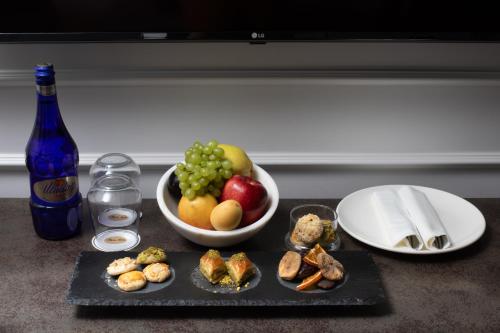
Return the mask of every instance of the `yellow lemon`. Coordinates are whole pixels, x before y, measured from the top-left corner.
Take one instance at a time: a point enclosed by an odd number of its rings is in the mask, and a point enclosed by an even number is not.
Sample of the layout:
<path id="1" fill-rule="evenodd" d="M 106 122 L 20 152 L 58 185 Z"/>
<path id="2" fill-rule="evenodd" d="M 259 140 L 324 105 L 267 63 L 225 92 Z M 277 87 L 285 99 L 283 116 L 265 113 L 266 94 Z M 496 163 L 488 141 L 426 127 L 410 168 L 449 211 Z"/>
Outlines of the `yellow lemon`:
<path id="1" fill-rule="evenodd" d="M 206 229 L 214 229 L 210 221 L 210 216 L 212 211 L 218 204 L 216 198 L 209 194 L 202 196 L 197 196 L 194 200 L 189 200 L 187 197 L 183 196 L 179 202 L 178 207 L 178 214 L 180 219 L 189 224 L 195 227 Z"/>
<path id="2" fill-rule="evenodd" d="M 224 157 L 230 161 L 231 161 L 233 174 L 236 174 L 244 176 L 251 177 L 252 169 L 252 162 L 249 158 L 244 150 L 239 147 L 233 145 L 225 144 L 219 144 L 218 146 L 224 150 Z"/>

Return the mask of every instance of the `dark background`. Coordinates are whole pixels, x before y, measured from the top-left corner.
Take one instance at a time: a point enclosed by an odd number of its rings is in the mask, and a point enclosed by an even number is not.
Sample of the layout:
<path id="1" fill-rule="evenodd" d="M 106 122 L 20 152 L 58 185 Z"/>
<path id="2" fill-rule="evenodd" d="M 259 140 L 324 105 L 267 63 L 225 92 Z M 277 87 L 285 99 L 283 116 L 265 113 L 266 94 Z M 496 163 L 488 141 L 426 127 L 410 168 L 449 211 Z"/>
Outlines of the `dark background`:
<path id="1" fill-rule="evenodd" d="M 500 40 L 498 25 L 498 6 L 495 2 L 467 1 L 444 1 L 378 0 L 365 1 L 357 0 L 266 0 L 237 1 L 221 0 L 166 0 L 120 1 L 116 0 L 102 1 L 95 0 L 79 1 L 50 0 L 37 2 L 23 1 L 10 1 L 2 4 L 0 15 L 0 40 L 6 41 L 27 40 L 133 40 L 142 39 L 142 32 L 169 32 L 168 40 L 250 40 L 252 32 L 264 33 L 263 40 L 325 40 L 348 39 L 423 39 L 436 40 L 495 41 Z"/>

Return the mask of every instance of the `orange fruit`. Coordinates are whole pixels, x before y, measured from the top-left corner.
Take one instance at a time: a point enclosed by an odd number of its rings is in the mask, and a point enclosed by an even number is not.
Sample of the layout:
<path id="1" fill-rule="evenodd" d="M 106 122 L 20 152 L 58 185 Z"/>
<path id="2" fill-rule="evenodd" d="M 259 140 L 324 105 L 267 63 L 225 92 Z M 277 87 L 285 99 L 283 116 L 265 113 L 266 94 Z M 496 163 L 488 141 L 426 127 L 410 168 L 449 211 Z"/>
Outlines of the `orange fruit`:
<path id="1" fill-rule="evenodd" d="M 303 259 L 306 263 L 315 267 L 318 267 L 317 255 L 320 253 L 325 253 L 326 255 L 326 251 L 318 244 L 316 244 L 307 254 Z"/>
<path id="2" fill-rule="evenodd" d="M 314 286 L 322 279 L 322 275 L 321 271 L 319 271 L 314 274 L 308 277 L 301 282 L 296 288 L 298 290 L 303 290 L 308 289 Z"/>
<path id="3" fill-rule="evenodd" d="M 198 228 L 207 229 L 211 230 L 213 227 L 210 221 L 210 217 L 212 210 L 216 207 L 218 203 L 214 196 L 210 194 L 206 194 L 202 196 L 197 196 L 194 200 L 189 200 L 187 197 L 183 196 L 179 202 L 178 207 L 178 215 L 180 219 L 186 223 Z"/>

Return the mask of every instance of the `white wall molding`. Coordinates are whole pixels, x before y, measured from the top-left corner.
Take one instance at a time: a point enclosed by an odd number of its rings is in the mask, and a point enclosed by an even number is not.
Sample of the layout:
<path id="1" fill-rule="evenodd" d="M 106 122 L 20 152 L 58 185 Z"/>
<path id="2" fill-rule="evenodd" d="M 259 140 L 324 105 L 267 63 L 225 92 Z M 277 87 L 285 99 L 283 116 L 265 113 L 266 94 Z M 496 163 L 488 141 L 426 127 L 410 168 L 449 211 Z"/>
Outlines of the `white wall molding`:
<path id="1" fill-rule="evenodd" d="M 333 166 L 391 166 L 395 167 L 444 166 L 483 166 L 500 165 L 500 152 L 448 153 L 368 153 L 364 154 L 359 153 L 255 153 L 249 152 L 250 156 L 254 162 L 261 165 L 278 166 L 320 166 L 324 165 Z M 183 153 L 128 153 L 141 167 L 162 167 L 166 165 L 172 165 L 183 159 Z M 25 162 L 23 154 L 8 154 L 2 153 L 0 157 L 0 167 L 17 168 L 24 168 Z M 102 153 L 85 153 L 80 155 L 80 166 L 89 167 Z"/>
<path id="2" fill-rule="evenodd" d="M 173 70 L 151 69 L 138 70 L 130 69 L 108 69 L 104 70 L 82 69 L 74 69 L 72 70 L 57 70 L 57 79 L 58 85 L 75 87 L 82 86 L 90 87 L 127 86 L 152 86 L 215 85 L 356 85 L 445 85 L 458 86 L 462 85 L 473 86 L 481 85 L 494 86 L 500 86 L 500 71 L 494 70 L 442 70 L 438 69 L 412 70 L 405 69 L 395 70 L 374 69 L 356 70 L 257 70 Z M 0 70 L 0 86 L 22 87 L 33 86 L 33 70 Z"/>

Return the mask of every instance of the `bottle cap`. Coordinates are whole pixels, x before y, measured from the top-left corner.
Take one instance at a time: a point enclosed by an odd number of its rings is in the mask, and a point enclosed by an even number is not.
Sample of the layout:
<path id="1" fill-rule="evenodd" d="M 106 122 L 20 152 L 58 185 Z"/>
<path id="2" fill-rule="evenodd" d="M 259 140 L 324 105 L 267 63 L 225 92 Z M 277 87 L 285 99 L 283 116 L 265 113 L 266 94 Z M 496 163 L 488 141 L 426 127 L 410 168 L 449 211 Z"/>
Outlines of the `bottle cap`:
<path id="1" fill-rule="evenodd" d="M 55 78 L 54 80 L 55 73 L 53 64 L 47 63 L 36 64 L 35 71 L 36 83 L 39 85 L 50 85 L 55 83 Z"/>

